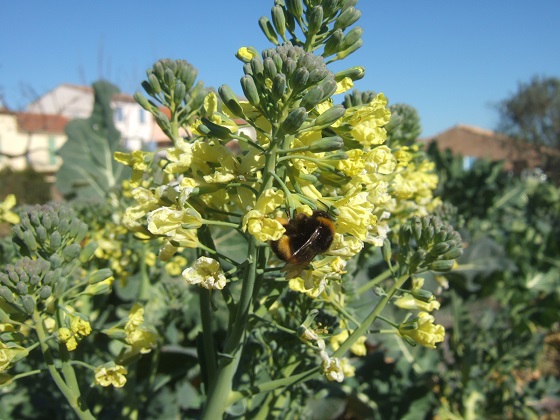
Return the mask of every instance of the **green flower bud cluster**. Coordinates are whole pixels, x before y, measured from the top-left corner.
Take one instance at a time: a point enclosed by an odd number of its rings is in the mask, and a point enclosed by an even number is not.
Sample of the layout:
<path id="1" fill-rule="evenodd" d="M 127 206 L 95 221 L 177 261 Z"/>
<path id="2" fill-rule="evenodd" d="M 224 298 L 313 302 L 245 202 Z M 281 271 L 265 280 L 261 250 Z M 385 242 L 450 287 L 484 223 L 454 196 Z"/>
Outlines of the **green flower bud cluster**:
<path id="1" fill-rule="evenodd" d="M 3 300 L 24 314 L 30 315 L 34 312 L 38 305 L 45 305 L 52 295 L 61 291 L 60 281 L 63 277 L 61 265 L 55 268 L 51 261 L 40 258 L 35 260 L 29 257 L 25 257 L 12 264 L 5 265 L 5 271 L 0 273 L 0 300 Z M 54 259 L 55 264 L 61 261 Z"/>
<path id="2" fill-rule="evenodd" d="M 327 69 L 322 57 L 315 56 L 311 53 L 307 53 L 301 48 L 287 43 L 281 46 L 263 51 L 262 57 L 256 56 L 243 66 L 245 75 L 241 78 L 242 88 L 247 100 L 270 120 L 282 121 L 281 131 L 285 134 L 293 134 L 300 128 L 305 121 L 309 112 L 318 104 L 326 100 L 335 92 L 337 87 L 334 74 Z"/>
<path id="3" fill-rule="evenodd" d="M 348 109 L 353 107 L 370 103 L 376 97 L 377 93 L 373 91 L 369 91 L 361 92 L 355 89 L 353 91 L 345 95 L 342 103 L 344 107 Z"/>
<path id="4" fill-rule="evenodd" d="M 398 240 L 401 251 L 399 254 L 399 265 L 408 267 L 408 273 L 411 274 L 427 270 L 442 272 L 450 271 L 454 264 L 454 260 L 462 254 L 462 240 L 460 235 L 449 225 L 442 222 L 439 218 L 432 216 L 419 217 L 415 216 L 402 225 L 398 234 Z"/>
<path id="5" fill-rule="evenodd" d="M 72 209 L 65 207 L 54 207 L 50 205 L 35 206 L 21 213 L 21 223 L 12 227 L 13 242 L 19 249 L 19 253 L 25 257 L 16 263 L 12 268 L 7 267 L 6 275 L 2 276 L 2 281 L 7 289 L 3 289 L 2 297 L 9 302 L 11 293 L 21 296 L 26 310 L 34 307 L 39 298 L 43 300 L 48 299 L 52 292 L 57 299 L 67 288 L 74 269 L 91 259 L 98 245 L 93 241 L 84 246 L 80 245 L 88 233 L 88 225 L 75 216 Z M 24 299 L 23 296 L 31 296 Z"/>
<path id="6" fill-rule="evenodd" d="M 188 125 L 193 121 L 204 100 L 207 90 L 205 90 L 201 81 L 195 82 L 198 72 L 194 67 L 185 60 L 178 60 L 164 59 L 156 62 L 152 68 L 147 70 L 147 80 L 142 81 L 142 86 L 149 95 L 162 105 L 171 110 L 171 121 L 175 121 L 182 125 Z M 167 115 L 162 112 L 157 104 L 137 92 L 134 96 L 135 100 L 145 109 L 151 113 L 162 130 L 169 136 L 172 132 L 171 122 Z"/>
<path id="7" fill-rule="evenodd" d="M 388 137 L 387 142 L 391 147 L 400 146 L 410 146 L 415 143 L 421 132 L 420 118 L 415 108 L 405 104 L 394 104 L 389 107 L 391 114 L 391 122 L 387 125 Z"/>
<path id="8" fill-rule="evenodd" d="M 314 51 L 324 45 L 322 56 L 327 57 L 334 56 L 331 61 L 342 59 L 348 56 L 362 46 L 363 42 L 361 38 L 364 30 L 360 27 L 354 27 L 345 34 L 344 31 L 356 23 L 361 16 L 361 12 L 353 7 L 357 4 L 357 0 L 318 0 L 314 1 L 292 0 L 276 1 L 271 11 L 271 20 L 264 16 L 259 19 L 259 26 L 269 41 L 276 45 L 280 45 L 279 37 L 285 42 L 289 41 L 294 45 L 302 47 L 307 51 Z M 299 40 L 296 31 L 296 23 L 302 31 L 304 40 Z"/>

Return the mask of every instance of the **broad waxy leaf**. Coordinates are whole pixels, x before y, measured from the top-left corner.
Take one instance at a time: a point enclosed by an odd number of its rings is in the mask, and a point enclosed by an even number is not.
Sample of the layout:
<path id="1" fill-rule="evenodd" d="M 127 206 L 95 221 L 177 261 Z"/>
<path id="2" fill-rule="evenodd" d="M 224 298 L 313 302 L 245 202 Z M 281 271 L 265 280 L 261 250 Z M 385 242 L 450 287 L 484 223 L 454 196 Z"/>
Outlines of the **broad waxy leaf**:
<path id="1" fill-rule="evenodd" d="M 106 81 L 100 81 L 93 84 L 94 94 L 94 104 L 93 111 L 90 117 L 86 119 L 76 119 L 68 123 L 65 130 L 68 137 L 67 142 L 59 149 L 58 154 L 63 158 L 63 164 L 57 174 L 56 186 L 67 199 L 75 198 L 80 199 L 103 200 L 107 193 L 126 176 L 129 169 L 113 160 L 113 153 L 120 149 L 120 133 L 115 127 L 113 121 L 113 111 L 110 105 L 111 97 L 119 91 L 117 87 Z"/>

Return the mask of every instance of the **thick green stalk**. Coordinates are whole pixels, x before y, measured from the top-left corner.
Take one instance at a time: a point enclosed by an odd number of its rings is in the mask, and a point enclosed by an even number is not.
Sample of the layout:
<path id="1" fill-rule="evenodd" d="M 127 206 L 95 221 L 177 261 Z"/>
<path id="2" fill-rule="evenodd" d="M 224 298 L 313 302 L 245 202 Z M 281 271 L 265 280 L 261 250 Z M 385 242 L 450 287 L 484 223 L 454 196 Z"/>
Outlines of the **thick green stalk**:
<path id="1" fill-rule="evenodd" d="M 364 321 L 360 325 L 342 344 L 333 354 L 333 357 L 341 357 L 345 352 L 349 350 L 354 343 L 362 336 L 366 334 L 367 330 L 383 310 L 393 296 L 402 286 L 408 278 L 409 274 L 407 274 L 397 279 L 389 291 L 380 301 Z"/>
<path id="2" fill-rule="evenodd" d="M 94 420 L 94 417 L 89 410 L 81 400 L 80 390 L 74 386 L 68 386 L 56 368 L 52 354 L 47 341 L 47 335 L 43 325 L 43 322 L 39 313 L 35 311 L 32 316 L 40 343 L 40 347 L 49 371 L 54 381 L 78 417 L 85 420 Z M 68 375 L 67 368 L 73 369 L 72 368 L 69 363 L 68 363 L 64 373 Z"/>
<path id="3" fill-rule="evenodd" d="M 247 324 L 256 277 L 257 261 L 257 252 L 256 239 L 250 238 L 248 255 L 249 263 L 246 269 L 246 275 L 244 279 L 232 329 L 228 333 L 223 351 L 224 355 L 221 357 L 215 381 L 210 390 L 202 418 L 206 420 L 214 420 L 221 419 L 227 407 L 227 401 L 233 386 L 233 377 L 238 367 L 241 355 L 243 337 L 246 331 Z"/>

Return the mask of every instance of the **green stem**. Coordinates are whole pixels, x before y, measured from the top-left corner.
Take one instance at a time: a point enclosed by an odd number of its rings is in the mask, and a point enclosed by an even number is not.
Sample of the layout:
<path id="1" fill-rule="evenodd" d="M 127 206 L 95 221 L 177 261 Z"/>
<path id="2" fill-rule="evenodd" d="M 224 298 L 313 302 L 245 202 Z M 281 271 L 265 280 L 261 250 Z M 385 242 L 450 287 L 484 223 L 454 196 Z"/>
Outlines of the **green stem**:
<path id="1" fill-rule="evenodd" d="M 32 316 L 36 329 L 37 335 L 41 344 L 40 348 L 42 352 L 50 374 L 52 378 L 76 414 L 81 419 L 94 420 L 94 417 L 81 399 L 79 388 L 70 387 L 64 380 L 56 368 L 50 348 L 47 342 L 48 338 L 40 315 L 36 310 Z M 73 371 L 69 363 L 66 363 L 67 366 Z M 63 370 L 66 378 L 67 372 Z"/>
<path id="2" fill-rule="evenodd" d="M 408 279 L 409 275 L 405 274 L 395 281 L 395 282 L 389 291 L 380 301 L 364 321 L 360 325 L 341 345 L 333 354 L 333 357 L 340 357 L 347 351 L 348 351 L 357 340 L 366 333 L 369 327 L 376 319 L 393 296 L 397 291 L 405 282 Z"/>
<path id="3" fill-rule="evenodd" d="M 272 417 L 277 417 L 277 411 L 281 410 L 285 405 L 287 397 L 281 388 L 278 388 L 269 393 L 265 401 L 261 405 L 260 409 L 253 419 L 258 420 L 265 420 Z M 286 364 L 286 367 L 282 369 L 282 377 L 290 377 L 299 364 L 295 355 L 292 355 Z"/>
<path id="4" fill-rule="evenodd" d="M 204 354 L 201 360 L 204 360 L 207 379 L 207 389 L 211 389 L 215 379 L 217 370 L 216 357 L 217 354 L 212 333 L 212 315 L 210 291 L 208 290 L 201 290 L 199 294 L 200 309 L 202 324 L 202 335 Z"/>
<path id="5" fill-rule="evenodd" d="M 384 280 L 388 278 L 393 274 L 391 269 L 387 269 L 387 270 L 377 276 L 371 280 L 367 283 L 358 288 L 355 293 L 359 296 L 375 286 Z"/>
<path id="6" fill-rule="evenodd" d="M 142 244 L 140 248 L 140 262 L 139 260 L 140 277 L 141 281 L 140 282 L 138 294 L 138 300 L 142 302 L 147 302 L 150 298 L 150 281 L 149 276 L 147 271 L 146 258 L 146 245 Z"/>
<path id="7" fill-rule="evenodd" d="M 302 373 L 288 377 L 263 383 L 259 385 L 238 391 L 232 392 L 227 400 L 227 404 L 230 405 L 244 398 L 253 396 L 263 392 L 268 392 L 293 385 L 299 382 L 302 382 L 310 379 L 319 372 L 320 368 L 319 365 Z"/>
<path id="8" fill-rule="evenodd" d="M 221 419 L 225 410 L 228 405 L 228 396 L 230 395 L 233 385 L 233 377 L 239 364 L 242 347 L 242 340 L 246 330 L 256 276 L 257 260 L 257 248 L 255 239 L 251 239 L 249 245 L 248 256 L 249 263 L 246 269 L 246 276 L 243 282 L 241 293 L 232 327 L 228 333 L 224 348 L 223 355 L 220 360 L 215 382 L 210 389 L 203 414 L 202 419 L 209 420 Z"/>

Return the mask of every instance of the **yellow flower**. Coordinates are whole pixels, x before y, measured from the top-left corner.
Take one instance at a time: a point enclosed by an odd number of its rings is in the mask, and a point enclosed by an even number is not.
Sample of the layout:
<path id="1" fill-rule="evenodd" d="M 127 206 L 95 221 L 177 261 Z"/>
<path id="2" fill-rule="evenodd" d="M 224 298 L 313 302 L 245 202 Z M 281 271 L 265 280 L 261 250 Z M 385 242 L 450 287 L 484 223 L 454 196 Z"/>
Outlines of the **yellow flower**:
<path id="1" fill-rule="evenodd" d="M 7 344 L 0 340 L 0 373 L 7 369 L 12 365 L 27 355 L 28 351 L 24 348 L 14 343 L 7 343 Z"/>
<path id="2" fill-rule="evenodd" d="M 364 246 L 364 242 L 354 237 L 346 237 L 342 234 L 336 233 L 334 237 L 333 242 L 328 252 L 330 255 L 339 256 L 344 258 L 349 259 L 360 252 Z"/>
<path id="3" fill-rule="evenodd" d="M 71 322 L 71 329 L 73 333 L 79 335 L 83 337 L 87 336 L 91 333 L 92 329 L 90 323 L 77 316 L 74 316 Z"/>
<path id="4" fill-rule="evenodd" d="M 196 260 L 193 266 L 184 270 L 182 274 L 189 284 L 196 285 L 210 290 L 215 289 L 220 290 L 224 288 L 226 284 L 226 278 L 222 270 L 218 261 L 208 257 L 201 257 Z"/>
<path id="5" fill-rule="evenodd" d="M 128 320 L 125 326 L 125 331 L 128 332 L 133 330 L 139 326 L 144 322 L 144 308 L 141 304 L 135 303 L 129 313 Z"/>
<path id="6" fill-rule="evenodd" d="M 417 318 L 410 321 L 399 326 L 399 332 L 402 337 L 408 337 L 418 344 L 422 345 L 429 348 L 436 348 L 435 344 L 444 340 L 445 336 L 445 328 L 441 325 L 435 325 L 434 322 L 435 318 L 427 312 L 420 312 Z"/>
<path id="7" fill-rule="evenodd" d="M 392 173 L 396 167 L 397 161 L 395 157 L 387 146 L 378 146 L 366 154 L 365 158 L 366 166 L 366 171 L 370 173 L 377 173 L 386 175 Z"/>
<path id="8" fill-rule="evenodd" d="M 117 152 L 114 153 L 114 158 L 116 161 L 132 168 L 133 172 L 131 177 L 130 184 L 132 186 L 138 186 L 142 180 L 143 173 L 148 170 L 149 166 L 153 160 L 154 154 L 150 152 L 146 152 L 138 150 L 131 153 Z"/>
<path id="9" fill-rule="evenodd" d="M 78 344 L 78 343 L 74 335 L 70 329 L 65 327 L 63 327 L 58 329 L 58 338 L 60 342 L 65 344 L 68 351 L 72 351 L 76 349 Z"/>
<path id="10" fill-rule="evenodd" d="M 347 158 L 343 160 L 339 160 L 336 164 L 336 168 L 344 173 L 349 176 L 355 176 L 360 174 L 364 171 L 366 163 L 363 157 L 364 152 L 360 149 L 353 149 L 346 151 Z"/>
<path id="11" fill-rule="evenodd" d="M 394 301 L 394 304 L 400 308 L 404 309 L 413 310 L 421 310 L 427 312 L 431 312 L 440 308 L 440 304 L 435 298 L 429 302 L 426 302 L 415 298 L 410 294 L 405 294 L 399 298 Z"/>
<path id="12" fill-rule="evenodd" d="M 112 363 L 102 366 L 95 369 L 95 384 L 105 387 L 112 385 L 117 388 L 124 386 L 126 382 L 126 377 L 127 371 L 125 367 L 120 365 L 115 365 Z"/>
<path id="13" fill-rule="evenodd" d="M 184 268 L 187 264 L 187 259 L 182 256 L 178 255 L 173 258 L 166 264 L 164 268 L 167 273 L 172 276 L 179 276 Z"/>
<path id="14" fill-rule="evenodd" d="M 353 127 L 350 133 L 362 146 L 366 147 L 383 143 L 386 139 L 386 130 L 382 127 L 389 123 L 390 117 L 390 112 L 386 107 L 387 101 L 384 95 L 380 93 L 368 104 L 353 108 L 348 114 L 348 121 Z"/>
<path id="15" fill-rule="evenodd" d="M 337 382 L 342 382 L 344 379 L 344 373 L 341 366 L 339 358 L 329 358 L 323 361 L 322 366 L 324 375 L 327 380 L 332 382 L 336 381 Z"/>
<path id="16" fill-rule="evenodd" d="M 286 230 L 278 220 L 269 218 L 267 215 L 275 211 L 284 201 L 284 194 L 281 190 L 267 189 L 258 199 L 253 210 L 251 210 L 244 216 L 242 225 L 243 231 L 247 231 L 257 239 L 262 242 L 273 240 L 279 240 Z"/>
<path id="17" fill-rule="evenodd" d="M 133 349 L 133 352 L 138 352 L 144 354 L 149 353 L 157 341 L 157 335 L 153 332 L 141 327 L 135 329 L 128 332 L 126 338 L 127 343 L 131 345 Z"/>
<path id="18" fill-rule="evenodd" d="M 377 217 L 372 213 L 374 206 L 369 202 L 367 192 L 360 192 L 353 195 L 350 191 L 347 196 L 341 199 L 335 203 L 335 207 L 340 211 L 337 217 L 337 232 L 343 234 L 347 233 L 363 241 L 366 237 L 369 230 L 373 228 L 377 222 Z"/>
<path id="19" fill-rule="evenodd" d="M 16 198 L 14 194 L 9 194 L 5 199 L 0 205 L 0 223 L 5 222 L 12 224 L 16 224 L 20 222 L 20 218 L 19 215 L 11 211 L 10 211 L 16 204 Z"/>
<path id="20" fill-rule="evenodd" d="M 257 55 L 254 48 L 244 47 L 242 47 L 238 49 L 237 53 L 237 57 L 247 63 L 249 62 Z"/>
<path id="21" fill-rule="evenodd" d="M 161 235 L 172 236 L 175 230 L 182 227 L 183 224 L 187 224 L 191 228 L 197 228 L 202 226 L 202 217 L 197 211 L 191 208 L 183 209 L 175 209 L 168 207 L 161 207 L 149 213 L 147 219 L 148 224 L 147 226 L 149 231 L 155 235 Z"/>
<path id="22" fill-rule="evenodd" d="M 332 336 L 330 342 L 333 349 L 335 352 L 339 348 L 342 343 L 346 341 L 352 331 L 350 331 L 347 329 L 343 329 L 339 334 Z M 351 346 L 350 350 L 354 355 L 359 356 L 364 356 L 368 353 L 365 345 L 366 337 L 362 336 Z"/>
<path id="23" fill-rule="evenodd" d="M 337 88 L 334 94 L 338 94 L 343 93 L 353 88 L 353 82 L 351 78 L 347 77 L 346 77 L 341 80 L 342 81 L 337 82 Z"/>
<path id="24" fill-rule="evenodd" d="M 355 375 L 355 367 L 350 363 L 349 359 L 343 357 L 340 361 L 340 366 L 342 370 L 344 377 L 354 377 Z"/>

